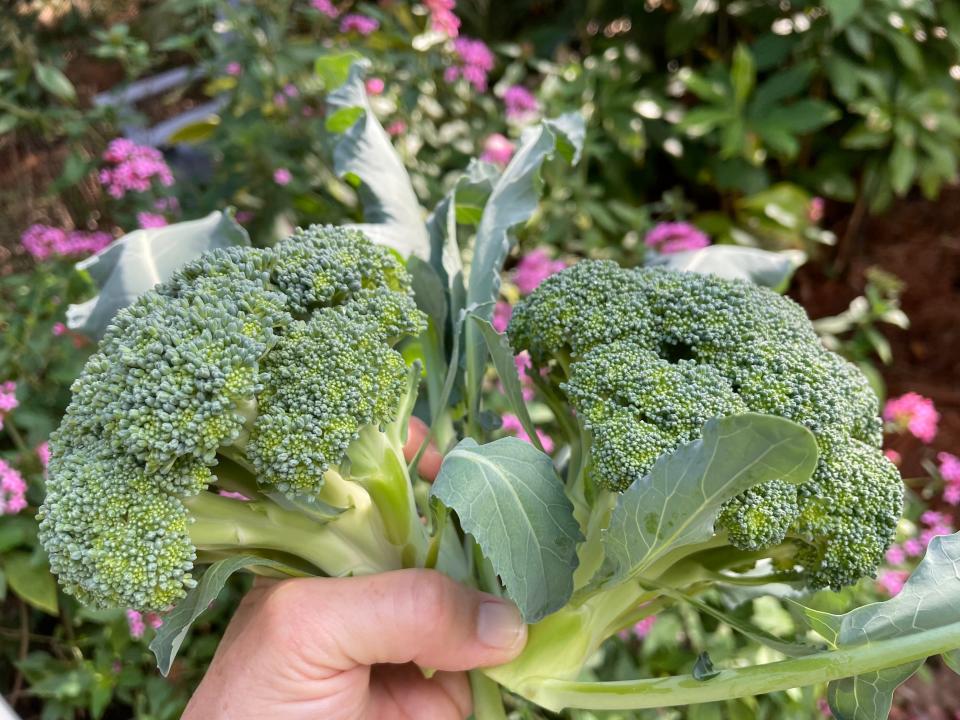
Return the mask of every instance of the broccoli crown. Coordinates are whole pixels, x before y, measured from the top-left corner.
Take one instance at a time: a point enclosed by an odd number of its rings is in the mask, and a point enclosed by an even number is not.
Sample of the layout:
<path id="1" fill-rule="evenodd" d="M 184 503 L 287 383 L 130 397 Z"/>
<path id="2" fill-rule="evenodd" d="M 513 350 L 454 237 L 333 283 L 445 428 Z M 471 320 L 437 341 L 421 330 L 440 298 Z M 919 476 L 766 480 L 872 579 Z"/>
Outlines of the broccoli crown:
<path id="1" fill-rule="evenodd" d="M 822 347 L 803 309 L 789 299 L 750 283 L 662 269 L 623 269 L 609 261 L 585 261 L 551 277 L 516 307 L 507 331 L 515 349 L 529 351 L 534 363 L 566 396 L 584 428 L 590 446 L 589 473 L 599 485 L 620 492 L 651 469 L 657 457 L 697 438 L 706 419 L 752 411 L 785 417 L 809 428 L 817 439 L 822 458 L 810 481 L 798 487 L 776 481 L 754 488 L 729 502 L 716 521 L 734 546 L 748 551 L 769 548 L 789 538 L 799 546 L 797 561 L 811 586 L 837 588 L 874 573 L 890 542 L 902 509 L 902 484 L 896 469 L 882 454 L 878 400 L 859 369 Z"/>
<path id="2" fill-rule="evenodd" d="M 391 422 L 406 391 L 407 367 L 395 343 L 422 330 L 426 322 L 415 305 L 405 267 L 391 251 L 374 245 L 360 231 L 318 226 L 299 231 L 272 249 L 233 248 L 204 255 L 118 313 L 72 388 L 73 399 L 52 439 L 47 498 L 40 512 L 40 535 L 63 586 L 81 600 L 100 605 L 163 609 L 180 597 L 193 582 L 190 573 L 197 553 L 189 538 L 190 517 L 182 501 L 213 483 L 220 451 L 254 469 L 263 488 L 310 500 L 321 490 L 325 470 L 342 462 L 347 448 L 365 426 Z"/>

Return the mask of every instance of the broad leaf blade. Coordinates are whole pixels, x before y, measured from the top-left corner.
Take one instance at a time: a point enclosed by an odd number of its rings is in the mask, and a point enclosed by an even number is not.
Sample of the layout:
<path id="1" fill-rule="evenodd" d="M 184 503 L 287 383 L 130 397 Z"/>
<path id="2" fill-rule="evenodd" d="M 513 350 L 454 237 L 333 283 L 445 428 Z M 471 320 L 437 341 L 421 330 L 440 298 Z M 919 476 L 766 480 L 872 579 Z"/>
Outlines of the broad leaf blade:
<path id="1" fill-rule="evenodd" d="M 494 364 L 510 406 L 519 419 L 525 432 L 539 450 L 544 450 L 534 425 L 522 396 L 522 387 L 516 365 L 513 351 L 506 336 L 497 332 L 489 322 L 473 314 L 472 319 L 480 329 Z"/>
<path id="2" fill-rule="evenodd" d="M 657 256 L 651 259 L 649 264 L 664 267 L 678 271 L 708 274 L 727 279 L 745 280 L 780 291 L 785 288 L 796 269 L 806 261 L 806 255 L 802 251 L 792 250 L 780 252 L 771 252 L 760 249 L 728 245 L 714 245 L 705 248 Z"/>
<path id="3" fill-rule="evenodd" d="M 576 548 L 582 537 L 569 500 L 550 459 L 531 445 L 516 438 L 505 438 L 480 446 L 470 438 L 462 441 L 446 456 L 430 494 L 456 512 L 464 531 L 473 536 L 505 586 L 507 594 L 518 606 L 526 622 L 535 622 L 563 606 L 573 592 L 573 573 L 578 563 Z"/>
<path id="4" fill-rule="evenodd" d="M 368 101 L 363 78 L 369 62 L 364 59 L 351 63 L 346 83 L 327 95 L 328 116 L 351 119 L 336 138 L 333 155 L 335 173 L 358 185 L 357 190 L 364 209 L 365 224 L 357 226 L 368 234 L 374 242 L 393 248 L 406 257 L 413 255 L 430 261 L 430 240 L 424 225 L 423 214 L 404 165 L 394 149 L 389 137 L 378 121 Z"/>
<path id="5" fill-rule="evenodd" d="M 860 607 L 842 616 L 838 641 L 840 647 L 869 644 L 881 640 L 904 636 L 960 622 L 960 547 L 960 532 L 953 535 L 935 537 L 929 544 L 926 554 L 899 594 L 888 600 Z M 846 679 L 831 684 L 828 693 L 831 709 L 838 720 L 882 720 L 887 716 L 895 689 L 922 665 L 922 660 L 879 672 Z"/>
<path id="6" fill-rule="evenodd" d="M 167 675 L 192 623 L 202 614 L 217 597 L 231 575 L 240 570 L 256 566 L 276 569 L 281 572 L 289 572 L 289 568 L 281 563 L 253 556 L 237 556 L 215 562 L 209 566 L 198 583 L 176 607 L 163 618 L 163 622 L 149 646 L 156 657 L 158 668 L 163 675 Z"/>
<path id="7" fill-rule="evenodd" d="M 9 587 L 23 600 L 30 605 L 54 616 L 58 615 L 58 598 L 56 582 L 50 570 L 45 556 L 38 556 L 26 551 L 17 551 L 7 555 L 3 563 L 3 567 Z"/>
<path id="8" fill-rule="evenodd" d="M 605 562 L 602 581 L 618 582 L 642 572 L 671 551 L 708 540 L 714 535 L 714 524 L 722 504 L 755 485 L 777 479 L 792 483 L 807 481 L 817 464 L 818 452 L 814 437 L 806 428 L 779 417 L 749 413 L 710 420 L 704 425 L 702 437 L 659 459 L 649 474 L 633 483 L 620 497 L 604 537 Z"/>
<path id="9" fill-rule="evenodd" d="M 467 305 L 476 305 L 480 318 L 490 321 L 501 284 L 500 272 L 513 243 L 512 229 L 527 221 L 537 208 L 539 193 L 537 185 L 540 168 L 545 160 L 556 151 L 573 163 L 578 159 L 584 135 L 583 118 L 572 113 L 555 120 L 548 120 L 524 133 L 518 150 L 496 183 L 484 209 L 477 231 L 467 290 Z M 476 402 L 481 380 L 485 348 L 480 337 L 478 328 L 468 326 L 466 343 L 468 395 Z"/>
<path id="10" fill-rule="evenodd" d="M 136 298 L 159 283 L 166 281 L 177 268 L 207 252 L 236 245 L 249 245 L 249 238 L 245 230 L 235 222 L 229 213 L 214 212 L 202 219 L 172 224 L 164 227 L 136 230 L 120 238 L 98 253 L 78 263 L 77 269 L 88 273 L 100 290 L 99 295 L 84 303 L 70 306 L 67 311 L 67 323 L 70 328 L 96 338 L 101 336 L 116 312 L 132 303 Z"/>

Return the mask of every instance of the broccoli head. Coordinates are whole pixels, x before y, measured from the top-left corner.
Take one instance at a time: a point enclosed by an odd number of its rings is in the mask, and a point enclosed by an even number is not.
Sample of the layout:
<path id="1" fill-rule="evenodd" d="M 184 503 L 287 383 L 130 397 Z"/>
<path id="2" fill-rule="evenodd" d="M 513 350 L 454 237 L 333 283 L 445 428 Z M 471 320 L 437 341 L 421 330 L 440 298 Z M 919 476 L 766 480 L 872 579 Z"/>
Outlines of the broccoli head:
<path id="1" fill-rule="evenodd" d="M 372 478 L 368 496 L 344 484 L 354 443 L 374 444 L 365 452 L 402 452 L 401 431 L 387 430 L 405 419 L 413 375 L 396 345 L 421 331 L 426 322 L 413 300 L 409 277 L 400 259 L 356 230 L 315 226 L 298 232 L 272 249 L 233 248 L 204 255 L 118 313 L 72 388 L 73 399 L 52 439 L 47 498 L 40 512 L 40 536 L 63 586 L 86 603 L 147 609 L 166 609 L 194 583 L 191 571 L 199 553 L 222 553 L 236 546 L 274 550 L 284 558 L 296 556 L 331 574 L 370 570 L 349 553 L 297 536 L 298 516 L 284 514 L 284 507 L 336 506 L 337 512 L 358 513 L 377 485 L 409 484 L 404 463 L 390 465 L 400 478 Z M 216 495 L 216 489 L 240 490 L 255 502 L 245 503 Z M 257 499 L 281 497 L 281 503 L 259 512 Z M 272 535 L 261 530 L 271 521 L 281 528 Z M 374 542 L 364 535 L 352 548 Z"/>
<path id="2" fill-rule="evenodd" d="M 902 507 L 902 484 L 896 469 L 882 454 L 878 401 L 861 371 L 821 345 L 802 307 L 770 290 L 750 283 L 662 269 L 623 269 L 609 261 L 581 262 L 550 278 L 516 307 L 507 332 L 515 350 L 528 350 L 535 366 L 532 375 L 547 395 L 561 393 L 575 412 L 582 437 L 571 439 L 588 449 L 582 468 L 598 486 L 620 492 L 647 473 L 659 456 L 697 438 L 706 419 L 753 411 L 780 416 L 808 427 L 817 439 L 822 459 L 809 482 L 799 486 L 776 481 L 754 488 L 726 504 L 716 523 L 735 547 L 750 551 L 770 548 L 789 539 L 797 548 L 796 560 L 810 586 L 838 588 L 874 573 L 892 538 Z"/>

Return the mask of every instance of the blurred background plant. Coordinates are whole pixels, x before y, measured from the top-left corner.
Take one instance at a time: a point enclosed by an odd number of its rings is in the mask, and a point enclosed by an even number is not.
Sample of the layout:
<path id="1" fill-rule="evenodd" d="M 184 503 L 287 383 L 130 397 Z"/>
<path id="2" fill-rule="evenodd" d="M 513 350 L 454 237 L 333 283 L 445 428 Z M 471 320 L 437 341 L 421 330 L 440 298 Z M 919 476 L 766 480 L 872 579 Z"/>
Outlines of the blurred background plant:
<path id="1" fill-rule="evenodd" d="M 886 407 L 890 447 L 911 488 L 909 509 L 883 575 L 837 596 L 817 598 L 825 611 L 894 592 L 933 534 L 954 527 L 960 490 L 960 402 L 955 387 L 960 338 L 948 311 L 960 290 L 960 217 L 931 202 L 956 180 L 960 140 L 960 6 L 932 0 L 739 0 L 735 2 L 700 0 L 517 0 L 506 14 L 496 3 L 467 0 L 353 2 L 349 0 L 140 0 L 15 0 L 0 16 L 0 267 L 0 687 L 25 718 L 176 718 L 213 652 L 240 583 L 192 636 L 170 679 L 156 677 L 145 644 L 160 618 L 85 611 L 56 590 L 36 542 L 33 515 L 42 498 L 46 438 L 59 421 L 69 386 L 93 345 L 65 325 L 65 306 L 91 296 L 92 284 L 73 264 L 127 231 L 160 226 L 231 206 L 256 243 L 269 244 L 298 224 L 360 220 L 358 189 L 332 171 L 332 135 L 353 124 L 356 115 L 326 112 L 325 93 L 344 79 L 317 56 L 367 57 L 369 102 L 407 165 L 423 205 L 434 206 L 474 157 L 504 167 L 524 130 L 539 119 L 576 109 L 588 120 L 582 161 L 573 172 L 562 162 L 543 167 L 544 201 L 519 236 L 493 321 L 502 329 L 516 300 L 577 257 L 606 257 L 630 266 L 715 243 L 787 251 L 809 258 L 788 291 L 810 311 L 826 344 L 865 369 L 881 396 L 898 391 Z M 718 663 L 755 653 L 708 614 L 669 611 L 604 649 L 591 672 L 608 679 L 689 671 L 703 649 Z M 728 704 L 607 716 L 611 718 L 812 718 L 822 716 L 821 687 Z M 744 594 L 706 598 L 774 632 L 793 632 L 786 604 Z M 925 693 L 948 693 L 918 707 L 908 688 L 898 696 L 897 717 L 922 717 L 931 707 L 960 712 L 960 689 L 932 666 L 916 681 Z M 532 407 L 547 445 L 550 412 Z M 501 432 L 524 435 L 515 417 L 502 416 Z M 516 718 L 537 718 L 530 708 L 515 707 Z"/>

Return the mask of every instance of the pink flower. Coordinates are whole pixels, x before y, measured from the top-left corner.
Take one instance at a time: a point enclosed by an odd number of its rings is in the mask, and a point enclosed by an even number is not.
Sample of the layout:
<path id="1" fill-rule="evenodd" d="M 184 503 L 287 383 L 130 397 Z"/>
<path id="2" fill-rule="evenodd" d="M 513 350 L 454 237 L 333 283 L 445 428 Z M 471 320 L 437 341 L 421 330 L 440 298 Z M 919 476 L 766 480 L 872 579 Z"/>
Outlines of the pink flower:
<path id="1" fill-rule="evenodd" d="M 883 452 L 884 456 L 894 464 L 898 466 L 902 463 L 902 457 L 900 453 L 893 449 L 888 449 Z"/>
<path id="2" fill-rule="evenodd" d="M 229 75 L 235 77 L 240 76 L 242 72 L 242 66 L 237 61 L 233 61 L 226 64 L 225 72 Z"/>
<path id="3" fill-rule="evenodd" d="M 363 36 L 367 36 L 376 31 L 379 27 L 379 21 L 375 19 L 359 14 L 347 14 L 342 20 L 340 26 L 340 32 L 344 33 L 355 32 Z"/>
<path id="4" fill-rule="evenodd" d="M 13 381 L 6 381 L 0 384 L 0 418 L 14 409 L 20 404 L 16 397 L 16 383 Z"/>
<path id="5" fill-rule="evenodd" d="M 46 470 L 49 464 L 50 454 L 49 443 L 46 440 L 35 448 L 35 451 L 41 463 L 42 467 Z"/>
<path id="6" fill-rule="evenodd" d="M 55 322 L 52 328 L 52 334 L 57 337 L 62 336 L 69 333 L 69 331 L 65 324 L 61 322 Z"/>
<path id="7" fill-rule="evenodd" d="M 255 216 L 253 212 L 248 210 L 239 210 L 236 214 L 236 221 L 241 224 L 247 223 L 253 220 Z"/>
<path id="8" fill-rule="evenodd" d="M 539 286 L 542 281 L 565 268 L 566 264 L 561 260 L 552 260 L 545 249 L 536 249 L 521 258 L 514 272 L 514 281 L 522 294 L 529 294 Z"/>
<path id="9" fill-rule="evenodd" d="M 218 492 L 219 495 L 226 498 L 238 500 L 243 501 L 249 501 L 250 498 L 242 494 L 242 493 L 224 490 L 220 489 Z"/>
<path id="10" fill-rule="evenodd" d="M 387 133 L 391 136 L 396 136 L 405 133 L 407 129 L 407 124 L 402 120 L 395 120 L 389 124 L 386 128 Z"/>
<path id="11" fill-rule="evenodd" d="M 951 484 L 960 484 L 960 457 L 947 452 L 941 452 L 936 456 L 939 463 L 939 471 L 946 483 Z"/>
<path id="12" fill-rule="evenodd" d="M 494 133 L 487 137 L 484 143 L 481 158 L 483 161 L 504 166 L 509 163 L 515 150 L 515 144 L 503 135 L 499 133 Z"/>
<path id="13" fill-rule="evenodd" d="M 115 138 L 108 146 L 102 157 L 110 166 L 100 170 L 99 179 L 101 183 L 112 197 L 119 199 L 129 192 L 145 192 L 151 189 L 153 180 L 164 186 L 173 185 L 173 176 L 161 153 L 155 148 L 138 145 L 127 138 Z"/>
<path id="14" fill-rule="evenodd" d="M 948 486 L 944 491 L 943 496 L 944 502 L 954 506 L 960 505 L 960 484 Z"/>
<path id="15" fill-rule="evenodd" d="M 811 223 L 818 223 L 823 219 L 825 207 L 825 201 L 821 196 L 812 198 L 808 207 L 807 215 L 808 219 Z"/>
<path id="16" fill-rule="evenodd" d="M 460 20 L 453 11 L 455 6 L 455 0 L 424 0 L 424 4 L 427 8 L 430 14 L 430 22 L 432 30 L 445 34 L 452 38 L 456 38 L 459 32 Z"/>
<path id="17" fill-rule="evenodd" d="M 921 540 L 917 538 L 911 538 L 903 542 L 903 549 L 908 557 L 920 557 L 924 552 L 925 546 Z"/>
<path id="18" fill-rule="evenodd" d="M 381 78 L 373 77 L 366 80 L 365 87 L 368 94 L 375 96 L 383 93 L 385 86 L 384 82 Z"/>
<path id="19" fill-rule="evenodd" d="M 15 514 L 27 507 L 26 495 L 27 485 L 20 473 L 0 458 L 0 515 L 10 515 Z"/>
<path id="20" fill-rule="evenodd" d="M 146 627 L 143 616 L 139 611 L 132 609 L 126 609 L 126 616 L 130 634 L 134 639 L 138 639 L 142 638 Z"/>
<path id="21" fill-rule="evenodd" d="M 884 406 L 882 415 L 884 420 L 893 424 L 898 431 L 906 430 L 924 443 L 931 443 L 937 433 L 937 428 L 940 416 L 935 407 L 933 401 L 914 392 L 909 392 L 903 395 L 889 399 Z"/>
<path id="22" fill-rule="evenodd" d="M 682 222 L 662 222 L 653 227 L 646 235 L 645 244 L 650 248 L 664 254 L 700 249 L 711 244 L 708 236 L 692 224 L 680 221 Z"/>
<path id="23" fill-rule="evenodd" d="M 480 40 L 463 37 L 459 37 L 454 42 L 454 49 L 459 65 L 447 68 L 443 76 L 447 82 L 451 83 L 462 77 L 473 86 L 477 92 L 485 92 L 487 88 L 487 75 L 494 68 L 495 57 L 487 45 Z"/>
<path id="24" fill-rule="evenodd" d="M 902 589 L 909 576 L 908 571 L 894 570 L 889 570 L 880 574 L 877 584 L 880 589 L 892 596 L 897 595 Z"/>
<path id="25" fill-rule="evenodd" d="M 515 436 L 519 439 L 532 444 L 530 436 L 526 432 L 517 416 L 510 414 L 505 414 L 502 418 L 502 424 L 501 429 Z M 552 438 L 538 428 L 536 431 L 537 436 L 545 452 L 549 453 L 553 451 L 554 445 Z"/>
<path id="26" fill-rule="evenodd" d="M 512 306 L 508 303 L 504 301 L 498 301 L 495 306 L 491 323 L 496 330 L 501 333 L 505 332 L 512 315 Z"/>
<path id="27" fill-rule="evenodd" d="M 280 168 L 274 171 L 273 176 L 275 183 L 281 186 L 286 186 L 292 181 L 292 173 L 287 168 Z"/>
<path id="28" fill-rule="evenodd" d="M 299 96 L 299 90 L 293 83 L 289 83 L 283 87 L 283 93 L 286 97 L 291 98 L 295 98 Z"/>
<path id="29" fill-rule="evenodd" d="M 638 638 L 642 639 L 648 636 L 653 626 L 657 620 L 657 615 L 651 615 L 636 623 L 632 629 L 633 634 Z"/>
<path id="30" fill-rule="evenodd" d="M 926 510 L 921 514 L 920 519 L 923 524 L 931 527 L 939 525 L 945 522 L 946 517 L 943 513 L 931 510 Z"/>
<path id="31" fill-rule="evenodd" d="M 137 220 L 140 227 L 144 229 L 151 228 L 155 228 L 167 226 L 168 222 L 164 216 L 160 214 L 147 212 L 139 212 L 137 215 Z"/>
<path id="32" fill-rule="evenodd" d="M 523 86 L 519 85 L 514 85 L 507 89 L 504 95 L 504 101 L 506 108 L 506 118 L 513 120 L 524 120 L 537 113 L 539 109 L 539 104 L 533 94 Z"/>
<path id="33" fill-rule="evenodd" d="M 334 19 L 339 16 L 340 12 L 333 4 L 330 0 L 311 0 L 311 7 L 330 18 Z"/>
<path id="34" fill-rule="evenodd" d="M 80 256 L 95 253 L 102 249 L 112 242 L 113 237 L 107 233 L 101 232 L 68 231 L 58 228 L 41 225 L 33 225 L 26 230 L 21 237 L 21 243 L 30 255 L 40 262 L 53 257 L 63 257 Z"/>
<path id="35" fill-rule="evenodd" d="M 906 554 L 903 549 L 897 545 L 892 545 L 887 551 L 885 555 L 885 559 L 888 564 L 892 566 L 902 565 L 906 560 Z"/>
<path id="36" fill-rule="evenodd" d="M 818 699 L 817 704 L 819 710 L 823 717 L 828 718 L 832 718 L 833 716 L 831 709 L 830 711 L 829 703 L 826 699 L 822 697 Z"/>

